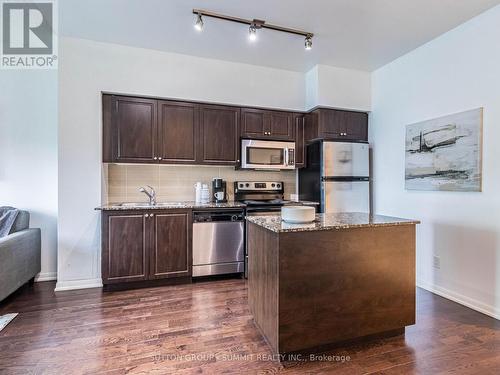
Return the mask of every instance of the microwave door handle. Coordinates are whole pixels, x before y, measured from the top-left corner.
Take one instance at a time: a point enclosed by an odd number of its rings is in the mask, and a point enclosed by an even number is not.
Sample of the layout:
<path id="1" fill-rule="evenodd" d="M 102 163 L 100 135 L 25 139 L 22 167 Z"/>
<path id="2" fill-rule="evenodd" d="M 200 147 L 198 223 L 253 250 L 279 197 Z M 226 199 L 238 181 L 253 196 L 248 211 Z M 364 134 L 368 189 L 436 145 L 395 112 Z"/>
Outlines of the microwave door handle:
<path id="1" fill-rule="evenodd" d="M 286 148 L 284 150 L 284 162 L 285 166 L 288 166 L 289 164 L 289 150 L 290 149 Z"/>

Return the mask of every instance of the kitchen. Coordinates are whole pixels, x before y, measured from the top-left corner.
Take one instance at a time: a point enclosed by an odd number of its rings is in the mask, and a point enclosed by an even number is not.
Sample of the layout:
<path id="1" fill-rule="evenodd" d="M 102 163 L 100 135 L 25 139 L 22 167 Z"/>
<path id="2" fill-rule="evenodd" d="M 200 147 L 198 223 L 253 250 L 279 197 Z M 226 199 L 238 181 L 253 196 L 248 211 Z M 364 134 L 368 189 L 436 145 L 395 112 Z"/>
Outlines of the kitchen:
<path id="1" fill-rule="evenodd" d="M 207 183 L 198 182 L 183 187 L 188 191 L 195 185 L 195 201 L 183 201 L 157 201 L 155 186 L 135 187 L 148 201 L 114 202 L 95 208 L 102 211 L 102 279 L 105 290 L 129 289 L 134 287 L 190 283 L 194 278 L 221 275 L 245 276 L 249 278 L 249 304 L 256 322 L 277 354 L 284 355 L 304 350 L 313 351 L 317 348 L 351 339 L 358 339 L 374 335 L 401 334 L 406 326 L 415 323 L 415 225 L 418 221 L 370 215 L 368 121 L 367 113 L 317 107 L 308 113 L 290 113 L 268 109 L 247 108 L 134 97 L 103 93 L 103 163 L 154 163 L 162 164 L 185 163 L 232 165 L 243 177 L 248 169 L 260 177 L 257 181 L 230 181 L 233 193 L 228 195 L 228 182 L 219 177 L 213 178 L 210 190 Z M 365 267 L 358 268 L 359 260 L 341 267 L 348 269 L 353 288 L 367 291 L 356 296 L 386 315 L 386 323 L 379 318 L 378 326 L 355 319 L 341 322 L 361 328 L 349 334 L 323 336 L 312 327 L 320 327 L 321 331 L 340 323 L 322 321 L 316 313 L 311 316 L 308 331 L 302 329 L 279 342 L 270 338 L 279 334 L 268 327 L 268 308 L 278 300 L 264 300 L 279 288 L 280 307 L 286 304 L 286 271 L 280 267 L 266 268 L 273 260 L 260 260 L 277 250 L 272 240 L 258 240 L 264 234 L 256 226 L 269 230 L 271 222 L 279 230 L 294 230 L 306 258 L 316 253 L 313 249 L 325 241 L 327 258 L 315 255 L 319 263 L 308 265 L 313 274 L 306 273 L 299 282 L 303 288 L 312 277 L 315 281 L 307 289 L 309 293 L 323 293 L 327 285 L 342 285 L 339 279 L 324 280 L 321 286 L 312 286 L 322 279 L 321 263 L 328 275 L 337 265 L 330 262 L 339 235 L 333 234 L 327 239 L 324 230 L 347 229 L 350 255 L 367 252 L 383 259 L 392 259 L 391 263 L 371 267 L 378 272 L 400 272 L 403 276 L 380 283 L 373 289 L 374 276 L 367 278 Z M 266 170 L 276 173 L 298 169 L 299 192 L 293 201 L 285 200 L 284 181 L 267 181 Z M 353 299 L 333 288 L 328 298 L 349 300 L 343 314 L 347 314 Z M 317 339 L 296 344 L 307 332 Z M 296 254 L 298 250 L 281 249 L 282 241 L 278 241 L 281 254 Z M 330 317 L 340 307 L 338 303 L 325 313 Z M 314 303 L 304 298 L 303 302 L 308 310 Z M 291 274 L 299 274 L 288 259 Z M 274 288 L 269 280 L 280 278 Z M 321 231 L 319 239 L 313 236 L 315 230 Z M 323 223 L 314 229 L 310 223 Z M 339 255 L 348 250 L 339 247 Z M 388 310 L 399 312 L 395 315 L 388 314 Z M 401 226 L 405 228 L 384 228 L 389 226 Z M 393 252 L 405 254 L 402 259 Z M 374 240 L 378 245 L 367 247 Z"/>
<path id="2" fill-rule="evenodd" d="M 182 1 L 167 2 L 126 0 L 118 8 L 113 0 L 80 6 L 72 0 L 59 3 L 58 70 L 32 73 L 38 106 L 30 100 L 30 111 L 19 109 L 8 97 L 9 108 L 17 108 L 17 123 L 7 110 L 6 124 L 39 124 L 41 131 L 21 140 L 6 132 L 23 155 L 36 155 L 36 168 L 2 154 L 8 165 L 18 165 L 23 172 L 22 183 L 10 174 L 0 182 L 0 193 L 32 215 L 31 227 L 41 229 L 39 273 L 0 304 L 0 328 L 4 314 L 10 319 L 0 332 L 0 370 L 57 373 L 141 372 L 174 373 L 258 373 L 262 372 L 355 373 L 391 372 L 408 373 L 462 372 L 472 361 L 465 353 L 478 353 L 478 373 L 493 370 L 498 364 L 495 353 L 498 330 L 496 300 L 497 250 L 493 214 L 495 182 L 495 96 L 485 83 L 496 79 L 496 70 L 477 62 L 498 61 L 496 54 L 477 40 L 494 40 L 499 11 L 493 0 L 448 7 L 432 2 L 416 5 L 409 1 L 373 6 L 356 2 L 302 4 L 258 1 L 246 4 Z M 458 45 L 470 47 L 478 61 L 456 56 Z M 415 21 L 425 16 L 433 27 L 424 28 Z M 450 65 L 461 75 L 451 78 L 447 73 Z M 3 191 L 3 180 L 17 183 Z M 50 163 L 46 150 L 56 151 Z"/>

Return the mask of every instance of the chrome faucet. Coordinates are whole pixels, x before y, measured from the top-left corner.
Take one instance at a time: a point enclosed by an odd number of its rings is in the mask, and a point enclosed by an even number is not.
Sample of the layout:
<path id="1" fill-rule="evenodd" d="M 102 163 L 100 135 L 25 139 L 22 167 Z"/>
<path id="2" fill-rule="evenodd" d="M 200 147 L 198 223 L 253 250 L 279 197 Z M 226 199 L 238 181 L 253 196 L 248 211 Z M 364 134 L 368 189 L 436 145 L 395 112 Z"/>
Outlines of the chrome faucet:
<path id="1" fill-rule="evenodd" d="M 149 192 L 146 188 L 142 187 L 139 188 L 139 191 L 147 195 L 149 199 L 149 205 L 156 205 L 156 193 L 153 187 L 146 185 L 150 190 Z"/>

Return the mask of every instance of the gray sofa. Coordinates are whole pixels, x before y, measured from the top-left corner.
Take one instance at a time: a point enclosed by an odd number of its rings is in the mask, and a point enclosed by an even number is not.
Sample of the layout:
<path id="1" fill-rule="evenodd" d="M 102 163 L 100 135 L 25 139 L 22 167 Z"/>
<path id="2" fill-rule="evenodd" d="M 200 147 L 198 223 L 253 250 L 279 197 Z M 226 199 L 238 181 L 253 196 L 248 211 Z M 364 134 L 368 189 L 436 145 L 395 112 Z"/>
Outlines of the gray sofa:
<path id="1" fill-rule="evenodd" d="M 35 229 L 29 229 L 29 224 L 30 214 L 26 211 L 19 211 L 15 221 L 8 235 L 0 238 L 0 302 L 24 284 L 28 282 L 32 282 L 35 276 L 40 272 L 41 266 L 41 232 L 39 228 Z"/>

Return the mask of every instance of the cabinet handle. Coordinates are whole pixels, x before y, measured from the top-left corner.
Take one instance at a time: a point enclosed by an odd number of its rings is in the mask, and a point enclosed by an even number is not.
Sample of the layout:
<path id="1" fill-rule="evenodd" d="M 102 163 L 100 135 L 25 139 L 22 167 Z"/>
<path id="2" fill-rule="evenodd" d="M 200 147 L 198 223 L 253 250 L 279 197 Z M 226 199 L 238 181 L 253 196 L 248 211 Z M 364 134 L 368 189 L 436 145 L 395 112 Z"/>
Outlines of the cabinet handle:
<path id="1" fill-rule="evenodd" d="M 149 216 L 151 219 L 154 215 L 153 214 L 149 214 Z"/>
<path id="2" fill-rule="evenodd" d="M 158 160 L 162 160 L 162 157 L 158 157 Z"/>
<path id="3" fill-rule="evenodd" d="M 144 217 L 147 218 L 148 216 L 148 214 L 144 214 Z"/>
<path id="4" fill-rule="evenodd" d="M 157 160 L 158 158 L 156 156 L 152 159 Z"/>

